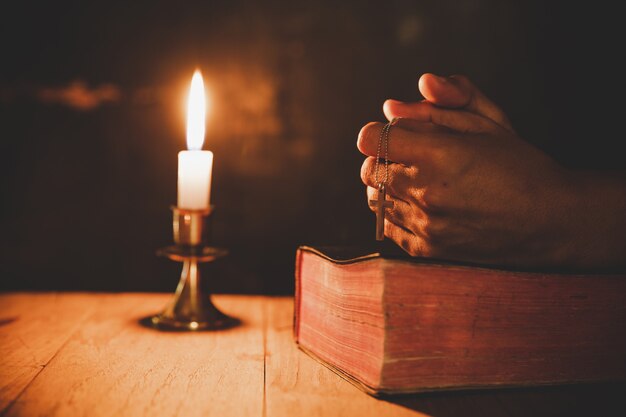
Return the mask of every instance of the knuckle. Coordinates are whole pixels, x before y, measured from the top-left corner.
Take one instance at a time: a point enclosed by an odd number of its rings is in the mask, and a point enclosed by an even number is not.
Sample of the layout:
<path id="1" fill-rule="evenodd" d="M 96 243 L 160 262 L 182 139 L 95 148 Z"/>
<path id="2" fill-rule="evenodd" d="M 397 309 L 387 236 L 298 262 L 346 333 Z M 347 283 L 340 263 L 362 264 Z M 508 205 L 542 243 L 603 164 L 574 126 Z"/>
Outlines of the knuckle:
<path id="1" fill-rule="evenodd" d="M 404 186 L 405 188 L 404 182 L 399 179 L 397 175 L 393 175 L 392 172 L 389 177 L 385 186 L 388 192 L 391 196 L 400 197 L 404 196 Z"/>
<path id="2" fill-rule="evenodd" d="M 446 232 L 447 228 L 445 221 L 435 218 L 429 218 L 424 227 L 424 233 L 427 238 L 432 242 L 436 242 L 441 241 Z"/>
<path id="3" fill-rule="evenodd" d="M 390 218 L 394 220 L 400 224 L 403 224 L 405 219 L 404 213 L 399 209 L 399 204 L 394 204 L 394 206 L 386 210 Z"/>
<path id="4" fill-rule="evenodd" d="M 401 248 L 413 256 L 418 256 L 416 255 L 414 250 L 414 246 L 411 241 L 407 238 L 403 238 L 398 242 L 397 242 Z"/>
<path id="5" fill-rule="evenodd" d="M 413 256 L 418 256 L 421 254 L 420 247 L 418 240 L 414 237 L 410 237 L 406 235 L 401 236 L 394 233 L 393 234 L 392 225 L 386 222 L 385 225 L 385 235 L 393 241 L 399 246 L 406 252 Z"/>
<path id="6" fill-rule="evenodd" d="M 431 247 L 427 239 L 419 237 L 415 237 L 412 241 L 409 242 L 409 247 L 407 251 L 413 256 L 430 257 L 432 254 Z"/>
<path id="7" fill-rule="evenodd" d="M 446 193 L 443 187 L 428 186 L 424 189 L 422 195 L 422 202 L 425 210 L 437 211 L 445 209 L 446 204 Z"/>
<path id="8" fill-rule="evenodd" d="M 428 257 L 432 256 L 433 248 L 429 238 L 420 235 L 401 233 L 397 233 L 397 226 L 386 220 L 384 226 L 386 236 L 393 241 L 405 251 L 412 256 Z"/>
<path id="9" fill-rule="evenodd" d="M 422 170 L 419 166 L 415 165 L 413 165 L 405 168 L 405 172 L 407 177 L 411 183 L 416 184 L 421 180 L 422 176 Z"/>

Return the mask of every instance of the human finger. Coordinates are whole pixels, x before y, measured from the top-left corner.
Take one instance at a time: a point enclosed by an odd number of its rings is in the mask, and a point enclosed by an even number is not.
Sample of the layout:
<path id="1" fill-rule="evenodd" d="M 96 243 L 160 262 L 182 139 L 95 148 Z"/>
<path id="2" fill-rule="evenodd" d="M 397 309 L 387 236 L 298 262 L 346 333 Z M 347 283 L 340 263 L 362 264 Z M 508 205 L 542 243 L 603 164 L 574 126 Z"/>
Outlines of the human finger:
<path id="1" fill-rule="evenodd" d="M 392 204 L 385 208 L 386 215 L 395 218 L 398 222 L 402 222 L 405 219 L 410 220 L 411 207 L 409 203 L 401 198 L 387 192 L 386 200 Z M 369 208 L 375 213 L 377 210 L 377 202 L 379 197 L 379 193 L 377 188 L 371 186 L 367 186 L 367 200 Z"/>
<path id="2" fill-rule="evenodd" d="M 383 107 L 383 112 L 388 119 L 413 120 L 423 123 L 429 122 L 441 126 L 460 132 L 478 133 L 487 132 L 493 129 L 496 124 L 485 117 L 462 110 L 440 108 L 427 101 L 415 102 L 405 102 L 389 99 L 384 102 Z"/>
<path id="3" fill-rule="evenodd" d="M 438 214 L 431 211 L 427 214 L 422 205 L 414 205 L 398 197 L 391 192 L 386 195 L 387 200 L 393 203 L 393 205 L 385 209 L 386 215 L 394 224 L 399 225 L 409 230 L 414 234 L 429 239 L 433 238 L 432 233 L 432 223 L 434 218 L 439 218 Z M 378 199 L 378 191 L 375 187 L 367 186 L 367 199 L 368 205 L 374 213 L 377 209 L 376 203 Z"/>
<path id="4" fill-rule="evenodd" d="M 412 256 L 429 256 L 430 252 L 426 240 L 420 236 L 415 234 L 408 229 L 395 223 L 390 219 L 385 219 L 384 224 L 384 234 Z"/>
<path id="5" fill-rule="evenodd" d="M 482 93 L 467 77 L 460 75 L 453 75 L 449 77 L 444 77 L 429 73 L 426 73 L 421 76 L 418 82 L 418 89 L 425 99 L 438 106 L 449 108 L 462 108 L 473 113 L 486 117 L 490 119 L 508 130 L 513 131 L 512 127 L 505 113 L 493 102 Z"/>
<path id="6" fill-rule="evenodd" d="M 449 132 L 449 129 L 445 127 L 439 126 L 427 120 L 422 121 L 411 118 L 405 117 L 396 117 L 389 120 L 393 122 L 393 126 L 397 126 L 402 128 L 406 130 L 417 132 L 429 132 L 442 133 Z"/>
<path id="7" fill-rule="evenodd" d="M 412 165 L 419 161 L 428 161 L 440 158 L 444 147 L 449 145 L 449 141 L 452 139 L 451 135 L 443 132 L 435 132 L 429 129 L 425 129 L 421 131 L 414 130 L 410 131 L 398 126 L 394 126 L 389 130 L 387 147 L 382 146 L 379 153 L 379 142 L 381 139 L 381 134 L 384 124 L 379 122 L 371 122 L 364 126 L 359 133 L 357 144 L 358 148 L 364 155 L 383 158 L 406 165 Z"/>
<path id="8" fill-rule="evenodd" d="M 388 204 L 385 208 L 385 214 L 386 218 L 390 219 L 394 224 L 402 226 L 413 233 L 424 237 L 423 226 L 427 217 L 425 213 L 418 207 L 412 205 L 408 202 L 398 197 L 392 193 L 387 193 L 386 198 Z M 376 213 L 379 196 L 378 189 L 368 186 L 367 189 L 367 200 L 369 208 Z"/>
<path id="9" fill-rule="evenodd" d="M 399 164 L 391 163 L 387 165 L 387 175 L 385 175 L 385 169 L 384 162 L 380 162 L 378 168 L 378 176 L 376 173 L 376 157 L 367 157 L 363 163 L 361 169 L 361 178 L 364 184 L 377 189 L 380 183 L 385 182 L 385 186 L 388 191 L 401 198 L 407 194 L 407 188 L 413 184 L 416 176 L 415 172 L 418 168 L 410 168 Z"/>

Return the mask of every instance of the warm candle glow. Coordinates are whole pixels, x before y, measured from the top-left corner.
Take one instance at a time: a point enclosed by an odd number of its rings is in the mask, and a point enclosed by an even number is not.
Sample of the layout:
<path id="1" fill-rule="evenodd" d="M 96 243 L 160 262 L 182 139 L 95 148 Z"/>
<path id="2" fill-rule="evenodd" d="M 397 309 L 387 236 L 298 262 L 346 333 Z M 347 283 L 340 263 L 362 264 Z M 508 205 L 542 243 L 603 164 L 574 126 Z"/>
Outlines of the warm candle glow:
<path id="1" fill-rule="evenodd" d="M 200 71 L 196 70 L 193 76 L 188 98 L 187 119 L 187 140 L 188 150 L 179 152 L 178 157 L 178 207 L 185 209 L 198 209 L 203 210 L 210 207 L 210 195 L 212 171 L 213 155 L 212 151 L 202 151 L 205 129 L 206 99 L 203 80 Z"/>
<path id="2" fill-rule="evenodd" d="M 188 99 L 187 108 L 187 145 L 189 150 L 198 150 L 202 149 L 205 133 L 206 98 L 205 93 L 203 79 L 200 71 L 196 70 L 192 78 Z"/>

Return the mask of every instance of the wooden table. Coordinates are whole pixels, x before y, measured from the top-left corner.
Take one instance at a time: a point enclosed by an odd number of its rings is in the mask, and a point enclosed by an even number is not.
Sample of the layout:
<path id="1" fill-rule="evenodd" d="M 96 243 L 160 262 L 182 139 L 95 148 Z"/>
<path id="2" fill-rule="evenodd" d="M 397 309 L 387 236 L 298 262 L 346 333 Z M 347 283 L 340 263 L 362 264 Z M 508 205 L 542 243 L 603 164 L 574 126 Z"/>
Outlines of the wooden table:
<path id="1" fill-rule="evenodd" d="M 376 399 L 365 394 L 297 349 L 292 339 L 292 299 L 257 296 L 215 296 L 215 303 L 224 311 L 243 319 L 243 326 L 221 332 L 185 333 L 165 333 L 142 327 L 137 323 L 140 318 L 160 310 L 169 298 L 170 294 L 0 293 L 0 414 L 10 416 L 373 416 L 558 416 L 563 415 L 626 416 L 626 384 L 602 384 L 467 392 L 423 394 L 391 400 Z"/>

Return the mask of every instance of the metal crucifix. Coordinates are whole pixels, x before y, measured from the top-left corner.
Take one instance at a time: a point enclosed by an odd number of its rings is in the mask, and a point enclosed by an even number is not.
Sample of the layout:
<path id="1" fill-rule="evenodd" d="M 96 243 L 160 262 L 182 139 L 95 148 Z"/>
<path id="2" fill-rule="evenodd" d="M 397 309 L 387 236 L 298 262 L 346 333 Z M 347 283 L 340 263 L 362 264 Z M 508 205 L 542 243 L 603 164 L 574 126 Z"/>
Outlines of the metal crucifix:
<path id="1" fill-rule="evenodd" d="M 378 200 L 369 200 L 369 204 L 376 207 L 376 240 L 380 241 L 384 240 L 384 230 L 385 208 L 393 208 L 394 202 L 386 199 L 386 190 L 384 184 L 380 184 L 378 190 Z"/>

